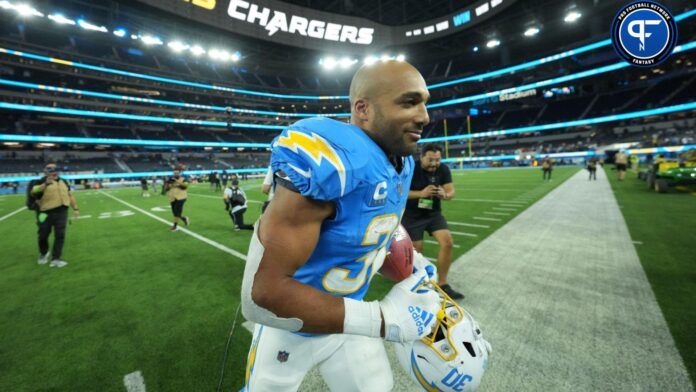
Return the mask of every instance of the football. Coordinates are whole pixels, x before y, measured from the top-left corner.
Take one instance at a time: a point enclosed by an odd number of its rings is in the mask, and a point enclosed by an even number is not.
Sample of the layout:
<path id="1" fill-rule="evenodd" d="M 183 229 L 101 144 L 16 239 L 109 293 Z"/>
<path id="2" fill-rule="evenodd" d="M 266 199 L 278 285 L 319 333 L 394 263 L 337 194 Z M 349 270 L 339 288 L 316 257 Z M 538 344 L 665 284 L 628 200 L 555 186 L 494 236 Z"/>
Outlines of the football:
<path id="1" fill-rule="evenodd" d="M 401 281 L 411 275 L 413 271 L 413 244 L 407 232 L 403 226 L 399 225 L 393 235 L 391 244 L 388 253 L 380 270 L 381 274 L 388 279 L 397 282 Z"/>

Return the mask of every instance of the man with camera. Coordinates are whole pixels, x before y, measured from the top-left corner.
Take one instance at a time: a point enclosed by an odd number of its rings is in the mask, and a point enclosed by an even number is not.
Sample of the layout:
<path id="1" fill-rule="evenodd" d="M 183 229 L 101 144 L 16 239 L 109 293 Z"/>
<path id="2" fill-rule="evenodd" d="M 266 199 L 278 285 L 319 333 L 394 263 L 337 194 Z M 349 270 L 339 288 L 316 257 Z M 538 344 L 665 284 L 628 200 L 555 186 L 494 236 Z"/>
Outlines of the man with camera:
<path id="1" fill-rule="evenodd" d="M 428 232 L 438 242 L 439 248 L 437 262 L 440 287 L 454 300 L 463 299 L 464 295 L 454 290 L 447 282 L 448 272 L 452 262 L 453 238 L 446 221 L 441 212 L 441 200 L 451 200 L 455 195 L 455 191 L 450 170 L 446 165 L 441 165 L 442 149 L 438 144 L 426 144 L 422 150 L 420 160 L 415 163 L 414 173 L 402 222 L 413 242 L 414 248 L 422 254 L 424 230 Z"/>
<path id="2" fill-rule="evenodd" d="M 186 216 L 182 216 L 183 207 L 187 199 L 187 189 L 189 185 L 188 181 L 181 175 L 180 169 L 175 169 L 173 173 L 174 175 L 165 181 L 164 189 L 169 199 L 174 219 L 173 225 L 170 229 L 170 231 L 177 231 L 180 220 L 187 226 L 189 225 L 189 218 Z"/>
<path id="3" fill-rule="evenodd" d="M 239 186 L 239 181 L 236 176 L 231 179 L 231 187 L 225 188 L 223 195 L 223 200 L 225 204 L 225 208 L 228 212 L 233 222 L 235 231 L 243 230 L 252 230 L 254 229 L 253 225 L 245 224 L 244 222 L 243 215 L 247 209 L 247 202 L 246 195 L 243 190 Z"/>
<path id="4" fill-rule="evenodd" d="M 48 238 L 52 230 L 54 231 L 54 241 L 52 250 L 50 267 L 64 268 L 68 263 L 61 259 L 62 251 L 68 219 L 68 206 L 72 207 L 74 219 L 79 216 L 79 209 L 75 198 L 66 180 L 59 176 L 56 164 L 50 163 L 45 166 L 45 176 L 37 180 L 31 181 L 28 187 L 27 202 L 27 208 L 37 211 L 38 243 L 40 254 L 38 264 L 46 264 L 49 259 L 49 251 Z"/>

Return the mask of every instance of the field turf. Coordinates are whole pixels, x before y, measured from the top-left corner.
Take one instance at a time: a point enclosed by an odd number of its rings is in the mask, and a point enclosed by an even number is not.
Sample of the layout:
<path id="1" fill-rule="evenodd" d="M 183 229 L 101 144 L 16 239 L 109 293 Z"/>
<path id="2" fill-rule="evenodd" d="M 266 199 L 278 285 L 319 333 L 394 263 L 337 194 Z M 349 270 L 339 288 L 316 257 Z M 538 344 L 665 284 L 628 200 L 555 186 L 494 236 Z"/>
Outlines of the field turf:
<path id="1" fill-rule="evenodd" d="M 247 231 L 234 232 L 219 195 L 206 184 L 193 185 L 184 212 L 191 217 L 190 230 L 203 237 L 195 238 L 181 231 L 173 233 L 150 214 L 168 221 L 171 215 L 165 196 L 141 197 L 138 188 L 76 192 L 82 216 L 69 226 L 63 258 L 71 264 L 61 270 L 37 265 L 36 228 L 32 212 L 24 211 L 2 219 L 25 204 L 22 196 L 0 196 L 0 233 L 3 249 L 0 266 L 0 390 L 83 390 L 124 391 L 123 376 L 140 370 L 148 390 L 212 390 L 217 388 L 225 346 L 238 303 L 244 261 L 213 244 L 245 255 L 251 233 Z M 634 239 L 644 241 L 636 248 L 684 358 L 693 377 L 693 311 L 687 311 L 694 302 L 693 251 L 689 238 L 693 238 L 696 206 L 692 195 L 660 195 L 642 192 L 628 180 L 615 188 Z M 539 169 L 492 169 L 453 172 L 457 193 L 455 200 L 443 203 L 454 236 L 457 258 L 579 170 L 573 167 L 557 167 L 552 182 L 542 182 Z M 224 390 L 237 390 L 243 385 L 245 361 L 251 335 L 241 325 L 241 314 L 231 341 L 223 382 Z M 381 298 L 392 285 L 377 275 L 373 281 L 367 299 Z M 251 200 L 263 201 L 258 179 L 243 183 Z M 252 223 L 260 213 L 259 203 L 251 203 L 245 218 Z M 662 197 L 675 198 L 692 206 L 672 211 L 677 202 L 660 203 Z M 425 242 L 425 256 L 436 257 L 437 245 Z M 693 226 L 674 229 L 674 222 L 687 222 L 687 216 Z M 647 215 L 663 216 L 657 221 Z"/>
<path id="2" fill-rule="evenodd" d="M 623 182 L 618 181 L 614 172 L 605 169 L 633 240 L 642 265 L 690 376 L 692 381 L 696 380 L 696 207 L 696 193 L 671 189 L 667 194 L 661 194 L 647 188 L 646 182 L 638 180 L 635 173 L 629 172 Z"/>

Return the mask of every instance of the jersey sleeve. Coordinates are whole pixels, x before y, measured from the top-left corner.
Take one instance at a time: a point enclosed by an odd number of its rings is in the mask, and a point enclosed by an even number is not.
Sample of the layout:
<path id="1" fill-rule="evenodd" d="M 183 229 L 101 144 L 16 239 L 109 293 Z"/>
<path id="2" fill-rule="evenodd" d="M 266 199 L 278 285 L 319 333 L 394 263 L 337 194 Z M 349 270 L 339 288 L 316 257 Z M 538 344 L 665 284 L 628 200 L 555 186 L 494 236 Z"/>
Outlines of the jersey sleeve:
<path id="1" fill-rule="evenodd" d="M 328 201 L 336 200 L 345 194 L 348 181 L 346 165 L 339 147 L 317 133 L 306 127 L 292 126 L 275 139 L 273 143 L 271 159 L 272 172 L 283 171 L 298 191 L 304 196 L 315 200 Z"/>

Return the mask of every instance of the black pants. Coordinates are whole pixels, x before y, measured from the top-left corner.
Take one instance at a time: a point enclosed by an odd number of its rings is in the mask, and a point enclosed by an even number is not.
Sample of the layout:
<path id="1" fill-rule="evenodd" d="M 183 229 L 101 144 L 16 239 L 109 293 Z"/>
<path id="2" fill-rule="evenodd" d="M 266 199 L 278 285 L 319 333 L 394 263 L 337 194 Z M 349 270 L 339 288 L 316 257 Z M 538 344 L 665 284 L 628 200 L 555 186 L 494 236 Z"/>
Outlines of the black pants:
<path id="1" fill-rule="evenodd" d="M 588 169 L 589 173 L 589 180 L 593 180 L 592 179 L 596 180 L 596 169 Z"/>
<path id="2" fill-rule="evenodd" d="M 59 207 L 54 209 L 37 213 L 38 237 L 38 244 L 41 255 L 45 255 L 48 251 L 49 247 L 48 239 L 53 228 L 54 231 L 54 239 L 52 251 L 52 259 L 56 260 L 61 258 L 68 218 L 68 207 Z"/>
<path id="3" fill-rule="evenodd" d="M 236 228 L 247 230 L 252 230 L 254 229 L 253 225 L 245 224 L 244 223 L 243 215 L 246 211 L 246 208 L 244 208 L 240 209 L 233 213 L 231 208 L 230 207 L 229 214 Z"/>
<path id="4" fill-rule="evenodd" d="M 173 201 L 170 203 L 172 211 L 174 217 L 178 217 L 181 218 L 182 216 L 183 208 L 185 201 L 186 203 L 186 198 L 181 200 L 177 200 Z"/>
<path id="5" fill-rule="evenodd" d="M 550 180 L 551 178 L 552 170 L 550 169 L 543 169 L 543 179 L 546 180 L 548 175 L 548 179 Z"/>

